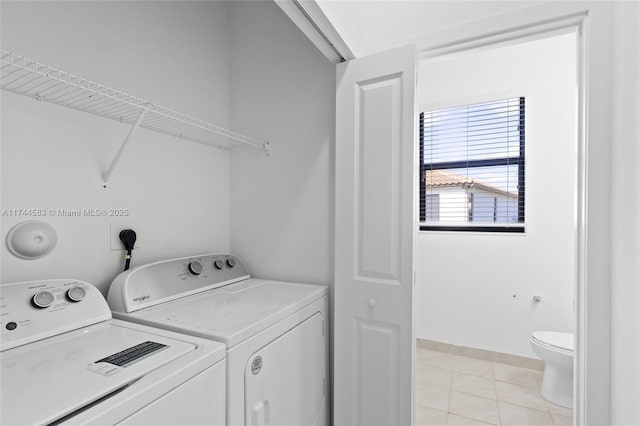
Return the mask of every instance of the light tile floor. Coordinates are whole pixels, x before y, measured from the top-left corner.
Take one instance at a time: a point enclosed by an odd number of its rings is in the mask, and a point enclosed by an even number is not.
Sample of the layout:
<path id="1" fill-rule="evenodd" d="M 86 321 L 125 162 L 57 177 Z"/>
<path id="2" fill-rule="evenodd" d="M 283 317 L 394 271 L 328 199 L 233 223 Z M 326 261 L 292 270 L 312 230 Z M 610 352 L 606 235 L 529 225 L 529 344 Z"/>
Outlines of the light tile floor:
<path id="1" fill-rule="evenodd" d="M 417 352 L 416 403 L 416 426 L 464 426 L 487 425 L 512 426 L 572 426 L 572 410 L 554 405 L 544 400 L 540 394 L 540 386 L 542 379 L 542 372 L 489 361 L 418 348 Z"/>

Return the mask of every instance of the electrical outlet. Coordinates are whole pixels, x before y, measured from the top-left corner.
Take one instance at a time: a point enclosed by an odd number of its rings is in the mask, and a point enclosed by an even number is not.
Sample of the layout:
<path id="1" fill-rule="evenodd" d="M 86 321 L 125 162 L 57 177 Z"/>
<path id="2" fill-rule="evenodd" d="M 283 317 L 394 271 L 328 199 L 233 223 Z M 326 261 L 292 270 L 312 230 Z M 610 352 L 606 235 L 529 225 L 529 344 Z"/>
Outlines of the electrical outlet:
<path id="1" fill-rule="evenodd" d="M 118 222 L 110 224 L 110 230 L 111 240 L 110 247 L 112 251 L 123 250 L 124 252 L 124 247 L 119 237 L 120 231 L 127 229 L 133 229 L 136 233 L 136 242 L 134 246 L 134 250 L 140 248 L 140 241 L 142 234 L 141 228 L 139 223 L 133 222 Z"/>

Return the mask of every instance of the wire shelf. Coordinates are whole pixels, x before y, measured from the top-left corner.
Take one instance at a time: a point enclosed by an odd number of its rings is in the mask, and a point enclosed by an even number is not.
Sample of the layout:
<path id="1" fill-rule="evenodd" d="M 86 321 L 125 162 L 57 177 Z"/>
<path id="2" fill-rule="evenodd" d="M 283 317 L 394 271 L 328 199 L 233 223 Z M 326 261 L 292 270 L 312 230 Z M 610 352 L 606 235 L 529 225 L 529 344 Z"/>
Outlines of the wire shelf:
<path id="1" fill-rule="evenodd" d="M 0 50 L 0 79 L 2 89 L 44 101 L 78 110 L 125 123 L 135 125 L 143 110 L 147 110 L 139 127 L 190 141 L 205 144 L 228 150 L 227 146 L 220 143 L 219 134 L 233 141 L 242 143 L 268 152 L 270 144 L 198 119 L 104 85 L 15 54 L 5 50 Z"/>

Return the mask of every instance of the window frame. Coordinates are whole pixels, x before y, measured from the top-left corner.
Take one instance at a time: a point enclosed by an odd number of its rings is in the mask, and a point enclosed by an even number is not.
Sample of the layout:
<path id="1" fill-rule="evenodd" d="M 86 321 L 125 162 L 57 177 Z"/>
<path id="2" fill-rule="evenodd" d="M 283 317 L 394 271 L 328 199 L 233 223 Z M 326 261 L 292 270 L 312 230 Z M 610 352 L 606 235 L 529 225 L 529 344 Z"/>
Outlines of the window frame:
<path id="1" fill-rule="evenodd" d="M 501 95 L 488 97 L 484 100 L 469 100 L 452 103 L 450 107 L 430 108 L 422 107 L 419 116 L 419 156 L 418 160 L 419 178 L 419 231 L 483 232 L 514 233 L 525 233 L 525 210 L 526 202 L 525 197 L 526 181 L 525 177 L 526 157 L 525 143 L 526 137 L 526 96 L 522 94 L 514 95 L 508 96 Z M 519 153 L 517 157 L 511 156 L 477 160 L 452 161 L 433 163 L 424 163 L 424 112 L 453 107 L 496 101 L 511 98 L 519 98 Z M 422 201 L 426 199 L 426 188 L 425 175 L 427 170 L 444 170 L 451 169 L 517 165 L 518 169 L 518 222 L 511 224 L 481 224 L 470 222 L 461 225 L 439 224 L 426 224 L 426 203 Z"/>

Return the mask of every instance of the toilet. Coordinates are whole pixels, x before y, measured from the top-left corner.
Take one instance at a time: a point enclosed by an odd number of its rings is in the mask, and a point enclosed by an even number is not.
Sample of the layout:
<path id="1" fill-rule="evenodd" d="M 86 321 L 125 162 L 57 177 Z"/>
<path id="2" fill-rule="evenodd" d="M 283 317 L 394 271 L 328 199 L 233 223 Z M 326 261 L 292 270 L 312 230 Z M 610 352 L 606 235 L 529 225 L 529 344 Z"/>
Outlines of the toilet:
<path id="1" fill-rule="evenodd" d="M 574 347 L 574 337 L 573 333 L 542 331 L 532 332 L 530 342 L 533 350 L 545 363 L 545 367 L 543 381 L 541 391 L 543 398 L 554 404 L 568 408 L 572 408 L 573 404 L 573 369 Z"/>

